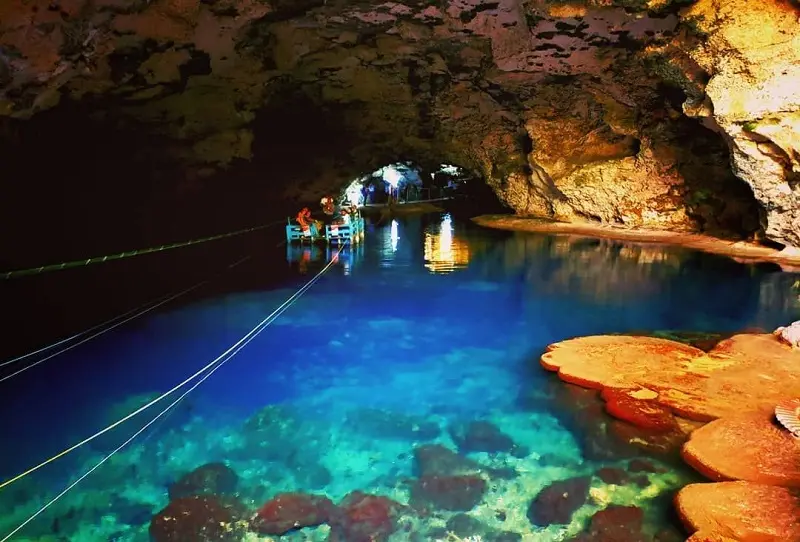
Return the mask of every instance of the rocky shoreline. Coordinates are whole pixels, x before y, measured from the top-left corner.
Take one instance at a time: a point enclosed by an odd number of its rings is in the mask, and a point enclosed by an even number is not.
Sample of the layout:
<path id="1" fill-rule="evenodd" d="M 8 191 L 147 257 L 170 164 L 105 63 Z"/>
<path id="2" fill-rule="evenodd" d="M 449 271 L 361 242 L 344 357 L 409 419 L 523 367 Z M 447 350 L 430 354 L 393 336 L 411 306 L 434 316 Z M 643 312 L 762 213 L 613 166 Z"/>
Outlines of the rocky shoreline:
<path id="1" fill-rule="evenodd" d="M 705 252 L 727 256 L 739 261 L 763 261 L 776 263 L 789 272 L 800 270 L 800 253 L 772 248 L 747 241 L 730 241 L 703 234 L 617 227 L 606 224 L 560 222 L 550 220 L 510 215 L 483 215 L 471 219 L 477 224 L 484 227 L 505 230 L 560 234 L 604 238 L 623 241 L 676 245 Z"/>
<path id="2" fill-rule="evenodd" d="M 600 391 L 609 415 L 658 436 L 673 434 L 688 439 L 681 447 L 681 455 L 685 462 L 712 482 L 686 485 L 676 496 L 675 506 L 692 542 L 750 540 L 800 542 L 800 495 L 800 443 L 774 421 L 773 406 L 782 400 L 800 396 L 800 350 L 783 343 L 772 334 L 740 334 L 721 341 L 707 352 L 683 343 L 653 337 L 617 336 L 594 336 L 572 339 L 551 345 L 541 359 L 543 368 L 557 373 L 561 380 Z M 708 423 L 696 429 L 687 429 L 687 420 Z"/>

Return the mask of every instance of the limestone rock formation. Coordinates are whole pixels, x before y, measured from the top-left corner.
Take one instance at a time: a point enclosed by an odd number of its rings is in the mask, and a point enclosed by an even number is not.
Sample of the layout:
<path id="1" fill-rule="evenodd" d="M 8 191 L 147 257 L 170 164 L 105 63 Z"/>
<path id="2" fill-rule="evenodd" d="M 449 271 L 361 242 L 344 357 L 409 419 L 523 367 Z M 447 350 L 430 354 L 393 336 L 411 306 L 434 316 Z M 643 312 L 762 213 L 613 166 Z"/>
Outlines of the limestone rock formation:
<path id="1" fill-rule="evenodd" d="M 720 342 L 708 353 L 691 346 L 661 338 L 626 336 L 591 336 L 567 340 L 549 346 L 540 361 L 546 369 L 556 371 L 561 379 L 587 388 L 629 390 L 632 397 L 666 407 L 679 416 L 698 421 L 709 421 L 725 416 L 734 416 L 743 412 L 769 412 L 783 399 L 796 397 L 800 392 L 800 375 L 797 371 L 800 353 L 769 334 L 738 334 Z"/>
<path id="2" fill-rule="evenodd" d="M 773 421 L 773 413 L 769 411 L 763 413 L 748 413 L 716 420 L 694 431 L 681 453 L 688 464 L 712 480 L 741 480 L 763 484 L 800 487 L 800 440 L 795 439 L 788 431 Z"/>
<path id="3" fill-rule="evenodd" d="M 296 0 L 33 0 L 0 5 L 0 130 L 13 134 L 19 120 L 73 102 L 87 103 L 111 121 L 130 118 L 172 142 L 164 147 L 188 168 L 190 183 L 261 153 L 275 178 L 287 144 L 305 148 L 291 155 L 298 163 L 270 188 L 288 196 L 308 199 L 396 159 L 414 160 L 424 169 L 446 161 L 467 168 L 486 180 L 502 200 L 519 214 L 684 231 L 754 234 L 763 226 L 768 238 L 786 246 L 800 246 L 798 155 L 800 60 L 798 7 L 783 0 L 580 0 L 420 0 L 392 1 Z"/>
<path id="4" fill-rule="evenodd" d="M 691 530 L 696 532 L 689 540 L 699 542 L 703 541 L 716 542 L 754 540 L 774 542 L 800 542 L 800 524 L 796 521 L 800 510 L 800 499 L 788 489 L 784 487 L 755 484 L 744 482 L 723 482 L 710 484 L 691 484 L 683 488 L 678 494 L 676 501 L 678 512 L 684 522 Z"/>

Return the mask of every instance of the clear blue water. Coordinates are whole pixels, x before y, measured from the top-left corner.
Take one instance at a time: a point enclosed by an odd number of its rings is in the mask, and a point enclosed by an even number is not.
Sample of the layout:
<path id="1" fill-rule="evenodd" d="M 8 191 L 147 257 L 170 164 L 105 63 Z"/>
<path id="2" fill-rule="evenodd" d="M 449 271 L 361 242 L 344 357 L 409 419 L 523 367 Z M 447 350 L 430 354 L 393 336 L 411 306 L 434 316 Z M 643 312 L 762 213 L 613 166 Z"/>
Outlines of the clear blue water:
<path id="1" fill-rule="evenodd" d="M 331 268 L 300 299 L 175 408 L 22 529 L 11 540 L 90 540 L 147 541 L 150 517 L 168 505 L 167 487 L 181 476 L 209 462 L 225 462 L 238 476 L 237 496 L 251 509 L 284 491 L 323 493 L 337 502 L 354 489 L 386 496 L 406 505 L 415 475 L 414 448 L 435 443 L 456 450 L 458 429 L 475 421 L 488 421 L 517 444 L 515 453 L 471 451 L 464 454 L 487 467 L 516 469 L 516 476 L 491 481 L 490 489 L 468 514 L 480 520 L 485 533 L 514 533 L 532 540 L 561 540 L 576 533 L 594 512 L 610 503 L 640 506 L 646 513 L 646 530 L 676 532 L 669 516 L 669 496 L 693 476 L 670 457 L 618 445 L 612 436 L 597 436 L 587 424 L 602 425 L 598 404 L 539 368 L 538 356 L 549 343 L 580 335 L 668 330 L 731 332 L 754 327 L 770 330 L 798 317 L 800 310 L 791 286 L 800 276 L 679 248 L 484 230 L 446 215 L 426 215 L 370 226 L 363 245 L 345 249 Z M 330 249 L 286 249 L 272 231 L 231 249 L 209 247 L 200 257 L 210 273 L 250 252 L 251 258 L 187 296 L 0 383 L 0 479 L 5 480 L 100 429 L 187 377 L 229 348 L 325 266 Z M 0 539 L 167 406 L 168 399 L 75 451 L 0 491 Z M 611 486 L 593 478 L 591 494 L 569 523 L 535 527 L 525 515 L 532 499 L 551 482 L 594 473 L 601 467 L 625 467 L 632 457 L 646 457 L 665 471 L 650 474 L 646 486 Z M 454 531 L 453 512 L 440 511 L 391 536 L 391 540 L 440 540 Z M 180 257 L 175 255 L 148 263 L 151 274 L 180 274 Z M 115 277 L 112 285 L 99 279 L 83 299 L 110 296 L 127 286 Z M 327 525 L 286 534 L 285 540 L 327 540 Z M 181 288 L 203 276 L 196 259 Z M 88 308 L 61 307 L 62 313 L 98 316 Z M 1 378 L 22 365 L 0 368 Z M 41 325 L 41 334 L 55 333 L 53 326 Z M 271 540 L 251 533 L 246 540 Z"/>

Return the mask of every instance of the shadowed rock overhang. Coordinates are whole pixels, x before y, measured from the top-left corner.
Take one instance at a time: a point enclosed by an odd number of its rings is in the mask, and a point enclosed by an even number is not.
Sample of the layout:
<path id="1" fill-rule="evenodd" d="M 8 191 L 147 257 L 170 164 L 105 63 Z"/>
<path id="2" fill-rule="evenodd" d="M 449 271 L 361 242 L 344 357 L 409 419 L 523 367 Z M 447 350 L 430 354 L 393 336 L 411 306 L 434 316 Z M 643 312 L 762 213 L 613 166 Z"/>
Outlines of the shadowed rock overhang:
<path id="1" fill-rule="evenodd" d="M 504 203 L 520 214 L 663 229 L 763 236 L 788 247 L 800 247 L 800 8 L 789 0 L 589 0 L 581 2 L 534 0 L 409 0 L 402 2 L 323 0 L 33 0 L 0 4 L 0 123 L 10 134 L 46 111 L 76 102 L 86 104 L 106 119 L 137 124 L 165 143 L 159 146 L 187 172 L 189 182 L 255 160 L 279 172 L 274 189 L 280 197 L 314 198 L 388 162 L 411 159 L 425 169 L 444 162 L 460 165 L 483 177 Z"/>

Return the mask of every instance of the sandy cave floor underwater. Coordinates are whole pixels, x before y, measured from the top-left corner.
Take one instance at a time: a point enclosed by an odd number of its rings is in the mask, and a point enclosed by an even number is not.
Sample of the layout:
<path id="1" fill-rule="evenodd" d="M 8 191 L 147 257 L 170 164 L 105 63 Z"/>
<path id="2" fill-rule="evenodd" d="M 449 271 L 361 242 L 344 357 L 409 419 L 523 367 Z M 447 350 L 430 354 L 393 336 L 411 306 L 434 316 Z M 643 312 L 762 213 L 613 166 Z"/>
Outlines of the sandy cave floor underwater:
<path id="1" fill-rule="evenodd" d="M 150 517 L 168 504 L 167 487 L 183 475 L 210 462 L 224 461 L 239 478 L 234 491 L 254 509 L 277 493 L 300 491 L 326 495 L 337 503 L 354 489 L 385 496 L 402 503 L 409 503 L 409 480 L 415 476 L 414 447 L 439 444 L 454 452 L 460 448 L 456 439 L 472 421 L 487 421 L 514 442 L 514 449 L 506 452 L 468 452 L 465 456 L 487 468 L 515 470 L 515 475 L 492 478 L 483 499 L 468 514 L 483 523 L 485 531 L 519 533 L 521 540 L 562 540 L 579 532 L 592 514 L 609 503 L 646 507 L 656 499 L 646 528 L 653 533 L 665 528 L 664 503 L 655 498 L 668 495 L 692 478 L 688 473 L 666 467 L 659 473 L 645 473 L 647 484 L 641 488 L 641 472 L 636 483 L 613 485 L 594 478 L 589 499 L 568 524 L 535 528 L 525 514 L 532 499 L 553 481 L 588 475 L 603 467 L 627 467 L 627 461 L 594 461 L 584 459 L 573 434 L 550 412 L 524 410 L 519 404 L 520 389 L 536 383 L 520 381 L 520 362 L 528 357 L 522 348 L 510 357 L 507 336 L 497 336 L 492 346 L 485 335 L 470 339 L 470 328 L 449 325 L 446 319 L 375 318 L 365 315 L 364 321 L 347 321 L 349 332 L 330 327 L 323 310 L 275 322 L 283 330 L 303 334 L 323 332 L 330 340 L 291 352 L 293 371 L 269 372 L 261 383 L 264 387 L 293 391 L 281 403 L 264 407 L 243 424 L 234 422 L 223 406 L 214 413 L 205 405 L 179 411 L 143 443 L 135 445 L 118 454 L 29 526 L 19 540 L 147 541 Z M 5 502 L 0 531 L 8 532 L 45 502 L 40 497 L 20 505 L 16 499 L 28 489 L 25 484 L 2 492 L 17 503 Z M 453 540 L 456 512 L 440 511 L 414 525 L 413 530 L 423 540 Z M 279 538 L 294 541 L 327 539 L 329 526 L 304 529 Z M 444 341 L 452 346 L 420 359 L 413 359 L 413 353 Z M 112 412 L 128 412 L 151 397 L 144 395 L 115 406 Z M 103 454 L 99 450 L 85 455 L 80 473 L 91 467 Z M 470 288 L 485 296 L 497 293 L 490 283 L 474 283 Z M 324 362 L 339 355 L 349 360 L 348 366 Z M 410 540 L 409 532 L 395 533 L 390 540 Z M 247 540 L 270 540 L 276 538 L 248 533 Z M 375 363 L 388 348 L 393 355 L 385 362 Z M 129 432 L 143 422 L 127 422 Z M 226 371 L 239 372 L 233 361 Z M 313 303 L 313 292 L 303 303 Z"/>
<path id="2" fill-rule="evenodd" d="M 363 267 L 329 273 L 300 300 L 165 418 L 92 474 L 11 539 L 28 542 L 93 541 L 146 542 L 151 519 L 170 502 L 168 491 L 198 469 L 220 475 L 198 491 L 233 495 L 253 511 L 279 493 L 296 492 L 325 495 L 337 504 L 354 490 L 384 496 L 404 505 L 414 502 L 414 486 L 423 472 L 449 475 L 476 474 L 486 480 L 485 488 L 461 510 L 448 510 L 431 500 L 388 539 L 395 542 L 453 540 L 492 542 L 569 540 L 581 532 L 595 513 L 611 504 L 639 506 L 644 512 L 643 539 L 664 542 L 685 539 L 670 512 L 673 492 L 699 477 L 672 457 L 656 456 L 641 449 L 617 449 L 611 440 L 593 441 L 574 421 L 582 416 L 565 384 L 539 367 L 538 358 L 547 344 L 575 335 L 675 328 L 732 331 L 767 320 L 770 325 L 785 318 L 786 305 L 771 306 L 773 298 L 737 315 L 724 302 L 743 305 L 716 285 L 727 280 L 718 275 L 684 288 L 707 269 L 677 265 L 683 253 L 662 247 L 644 250 L 623 248 L 614 264 L 578 264 L 567 294 L 546 281 L 564 278 L 564 262 L 608 262 L 607 244 L 546 243 L 551 258 L 535 257 L 546 237 L 515 237 L 499 255 L 474 258 L 458 272 L 442 275 L 414 269 L 415 259 L 402 260 L 402 229 L 397 260 L 388 266 L 384 256 L 371 259 L 369 245 Z M 103 427 L 156 395 L 150 376 L 158 370 L 164 390 L 197 368 L 232 344 L 295 290 L 233 292 L 162 312 L 121 330 L 91 353 L 94 357 L 126 353 L 120 363 L 132 370 L 129 389 L 107 394 L 103 409 L 94 404 L 92 424 L 76 423 L 71 437 L 52 450 L 86 436 L 87 427 Z M 147 421 L 155 412 L 134 419 L 63 460 L 0 491 L 0 536 L 8 533 Z M 528 508 L 540 492 L 555 482 L 586 476 L 591 486 L 566 523 L 544 510 L 533 524 Z M 243 540 L 328 541 L 330 526 L 321 525 L 278 536 L 247 533 Z M 507 266 L 511 254 L 528 254 L 521 281 L 490 270 Z M 757 273 L 735 273 L 730 285 L 755 284 L 753 292 L 781 291 L 757 286 Z M 548 277 L 538 291 L 521 285 L 538 273 Z"/>

